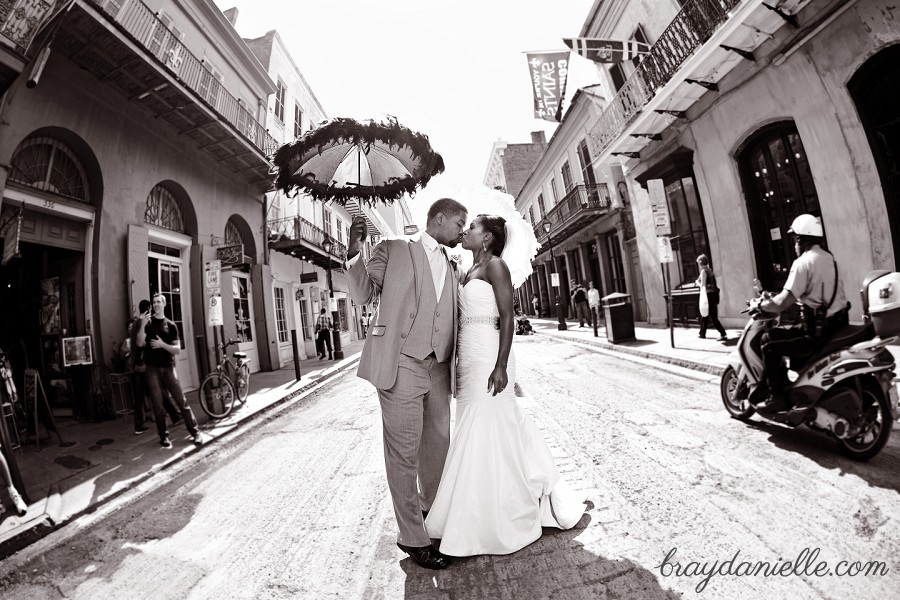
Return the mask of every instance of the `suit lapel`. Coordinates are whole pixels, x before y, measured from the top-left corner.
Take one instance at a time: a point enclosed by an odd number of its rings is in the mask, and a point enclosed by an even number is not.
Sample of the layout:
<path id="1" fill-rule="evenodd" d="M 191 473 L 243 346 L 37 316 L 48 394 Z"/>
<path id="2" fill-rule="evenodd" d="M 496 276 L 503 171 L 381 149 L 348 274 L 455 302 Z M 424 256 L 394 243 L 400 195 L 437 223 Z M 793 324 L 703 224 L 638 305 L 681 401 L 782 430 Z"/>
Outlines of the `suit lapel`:
<path id="1" fill-rule="evenodd" d="M 430 268 L 423 244 L 420 240 L 409 244 L 410 253 L 412 258 L 415 284 L 415 292 L 418 304 L 421 297 L 423 282 L 427 282 L 433 285 L 431 275 Z"/>

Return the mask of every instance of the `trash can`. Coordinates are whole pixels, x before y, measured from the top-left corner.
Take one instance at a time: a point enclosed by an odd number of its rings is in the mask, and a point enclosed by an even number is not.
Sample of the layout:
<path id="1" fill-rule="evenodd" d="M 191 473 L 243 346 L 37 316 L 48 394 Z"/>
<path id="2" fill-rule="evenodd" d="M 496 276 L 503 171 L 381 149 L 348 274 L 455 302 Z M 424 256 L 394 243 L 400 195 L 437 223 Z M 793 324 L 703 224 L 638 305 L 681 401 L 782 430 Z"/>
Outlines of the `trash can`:
<path id="1" fill-rule="evenodd" d="M 613 343 L 617 343 L 635 339 L 633 310 L 629 294 L 615 292 L 602 298 L 606 325 L 606 332 L 608 340 Z"/>

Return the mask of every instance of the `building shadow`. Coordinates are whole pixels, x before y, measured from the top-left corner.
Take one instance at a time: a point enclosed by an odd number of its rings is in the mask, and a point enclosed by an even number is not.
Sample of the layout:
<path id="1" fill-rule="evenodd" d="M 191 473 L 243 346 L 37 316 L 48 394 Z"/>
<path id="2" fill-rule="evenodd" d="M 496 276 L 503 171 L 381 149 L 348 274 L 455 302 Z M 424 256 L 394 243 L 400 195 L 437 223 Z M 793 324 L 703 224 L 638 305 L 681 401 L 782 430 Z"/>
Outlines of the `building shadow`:
<path id="1" fill-rule="evenodd" d="M 644 600 L 669 600 L 682 597 L 678 593 L 662 588 L 653 572 L 627 559 L 608 558 L 587 550 L 577 538 L 591 523 L 591 515 L 585 514 L 575 528 L 566 531 L 544 527 L 542 537 L 532 544 L 510 555 L 486 555 L 454 559 L 453 564 L 445 570 L 435 571 L 421 568 L 410 558 L 402 559 L 399 564 L 405 575 L 404 600 L 444 599 L 467 600 L 537 598 L 640 598 Z"/>

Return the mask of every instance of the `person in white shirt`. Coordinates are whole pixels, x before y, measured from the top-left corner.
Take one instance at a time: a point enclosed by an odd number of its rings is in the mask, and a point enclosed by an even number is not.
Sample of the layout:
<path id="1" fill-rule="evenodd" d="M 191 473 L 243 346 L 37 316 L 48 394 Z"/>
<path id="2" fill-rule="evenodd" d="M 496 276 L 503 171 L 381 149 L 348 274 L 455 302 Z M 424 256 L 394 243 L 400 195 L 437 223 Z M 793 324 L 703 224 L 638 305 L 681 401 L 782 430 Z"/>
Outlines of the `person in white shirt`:
<path id="1" fill-rule="evenodd" d="M 601 319 L 602 314 L 601 311 L 601 299 L 599 290 L 594 287 L 593 281 L 589 281 L 589 286 L 587 294 L 588 296 L 588 302 L 593 323 L 598 323 Z"/>

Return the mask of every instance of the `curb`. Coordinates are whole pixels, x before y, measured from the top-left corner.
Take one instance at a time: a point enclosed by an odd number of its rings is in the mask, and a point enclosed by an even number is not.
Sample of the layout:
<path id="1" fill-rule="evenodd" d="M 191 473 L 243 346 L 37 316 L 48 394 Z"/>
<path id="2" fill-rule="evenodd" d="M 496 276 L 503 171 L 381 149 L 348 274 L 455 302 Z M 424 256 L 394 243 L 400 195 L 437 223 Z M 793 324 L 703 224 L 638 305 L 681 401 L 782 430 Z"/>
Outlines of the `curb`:
<path id="1" fill-rule="evenodd" d="M 341 363 L 325 370 L 317 379 L 309 381 L 254 412 L 241 416 L 227 430 L 216 436 L 207 434 L 208 440 L 202 447 L 192 446 L 180 452 L 157 468 L 153 468 L 130 480 L 119 489 L 91 505 L 65 518 L 61 517 L 64 500 L 57 485 L 52 485 L 41 514 L 19 525 L 0 541 L 0 561 L 5 559 L 83 516 L 96 511 L 100 507 L 118 498 L 162 472 L 170 468 L 210 445 L 225 435 L 233 435 L 246 424 L 261 417 L 294 399 L 315 386 L 329 381 L 358 362 L 360 354 L 358 353 Z"/>
<path id="2" fill-rule="evenodd" d="M 722 367 L 685 358 L 674 357 L 620 345 L 609 342 L 603 342 L 593 338 L 583 339 L 576 339 L 546 331 L 535 331 L 535 334 L 542 334 L 562 341 L 579 343 L 618 353 L 627 354 L 704 373 L 718 376 L 722 374 Z"/>

